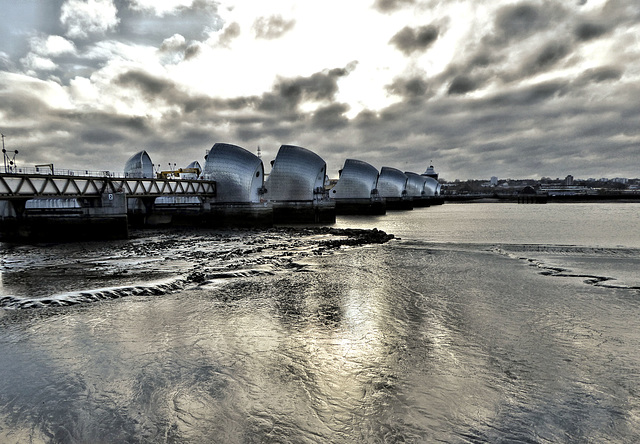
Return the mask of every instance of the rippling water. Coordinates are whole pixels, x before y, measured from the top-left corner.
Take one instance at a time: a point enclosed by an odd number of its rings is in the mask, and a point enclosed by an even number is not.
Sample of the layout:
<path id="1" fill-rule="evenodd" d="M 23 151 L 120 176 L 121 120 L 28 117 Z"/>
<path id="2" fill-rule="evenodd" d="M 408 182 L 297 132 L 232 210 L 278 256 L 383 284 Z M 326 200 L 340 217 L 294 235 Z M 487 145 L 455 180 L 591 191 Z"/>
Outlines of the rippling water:
<path id="1" fill-rule="evenodd" d="M 1 246 L 2 303 L 6 308 L 0 312 L 0 442 L 137 442 L 304 443 L 329 442 L 529 442 L 636 442 L 640 436 L 640 335 L 636 329 L 640 313 L 640 284 L 637 273 L 640 247 L 640 206 L 634 204 L 556 205 L 446 205 L 376 218 L 340 218 L 335 227 L 378 228 L 401 237 L 387 243 L 334 249 L 322 245 L 336 234 L 312 231 L 140 233 L 130 241 L 73 245 Z"/>

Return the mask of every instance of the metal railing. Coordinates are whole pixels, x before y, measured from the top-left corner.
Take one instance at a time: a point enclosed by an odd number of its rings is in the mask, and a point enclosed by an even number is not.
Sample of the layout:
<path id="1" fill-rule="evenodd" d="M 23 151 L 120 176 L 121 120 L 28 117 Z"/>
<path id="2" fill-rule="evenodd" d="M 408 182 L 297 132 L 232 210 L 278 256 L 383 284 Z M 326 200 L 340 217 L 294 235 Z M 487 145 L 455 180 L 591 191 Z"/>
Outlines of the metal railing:
<path id="1" fill-rule="evenodd" d="M 102 171 L 86 170 L 61 169 L 57 168 L 52 168 L 48 166 L 38 166 L 36 167 L 13 167 L 9 172 L 9 170 L 4 173 L 11 174 L 42 175 L 67 176 L 94 177 L 127 178 L 135 176 L 132 174 L 121 172 L 114 172 L 106 170 Z"/>
<path id="2" fill-rule="evenodd" d="M 0 199 L 13 199 L 43 197 L 79 197 L 98 196 L 105 193 L 124 193 L 130 197 L 188 196 L 214 197 L 216 193 L 216 182 L 211 180 L 168 178 L 149 178 L 117 177 L 104 175 L 96 177 L 87 175 L 53 174 L 43 174 L 37 173 L 31 174 L 16 172 L 0 173 Z"/>

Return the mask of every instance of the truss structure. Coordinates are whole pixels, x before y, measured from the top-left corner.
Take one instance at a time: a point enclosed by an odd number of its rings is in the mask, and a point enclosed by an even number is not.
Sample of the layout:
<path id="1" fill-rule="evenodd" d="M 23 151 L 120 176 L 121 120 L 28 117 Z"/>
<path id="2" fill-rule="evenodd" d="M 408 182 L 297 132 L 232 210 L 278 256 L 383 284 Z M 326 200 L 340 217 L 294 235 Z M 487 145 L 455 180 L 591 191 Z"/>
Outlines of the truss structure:
<path id="1" fill-rule="evenodd" d="M 124 193 L 129 197 L 193 196 L 210 197 L 216 197 L 216 182 L 209 180 L 181 179 L 118 178 L 102 177 L 64 176 L 52 175 L 0 173 L 0 200 L 19 199 L 66 197 L 97 197 L 106 193 Z"/>

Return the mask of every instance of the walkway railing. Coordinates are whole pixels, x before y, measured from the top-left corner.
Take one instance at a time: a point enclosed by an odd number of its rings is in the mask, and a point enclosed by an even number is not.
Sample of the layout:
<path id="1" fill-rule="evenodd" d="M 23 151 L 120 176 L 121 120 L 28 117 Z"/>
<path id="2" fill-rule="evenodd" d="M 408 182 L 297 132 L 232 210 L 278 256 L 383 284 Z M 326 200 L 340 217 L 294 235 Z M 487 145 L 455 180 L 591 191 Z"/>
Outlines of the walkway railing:
<path id="1" fill-rule="evenodd" d="M 95 177 L 127 178 L 132 176 L 131 174 L 120 172 L 114 172 L 106 170 L 102 171 L 86 170 L 58 169 L 48 165 L 41 165 L 43 166 L 31 167 L 14 167 L 8 170 L 3 174 L 15 174 L 38 175 L 70 176 Z"/>
<path id="2" fill-rule="evenodd" d="M 18 172 L 6 173 L 0 173 L 0 199 L 27 199 L 39 197 L 63 197 L 67 198 L 82 197 L 95 197 L 107 193 L 124 193 L 129 197 L 191 196 L 216 197 L 216 182 L 211 180 L 183 179 L 134 178 L 122 176 L 110 173 L 100 176 L 82 175 L 68 174 L 70 170 L 64 170 L 67 174 L 51 173 L 20 173 L 18 168 Z"/>

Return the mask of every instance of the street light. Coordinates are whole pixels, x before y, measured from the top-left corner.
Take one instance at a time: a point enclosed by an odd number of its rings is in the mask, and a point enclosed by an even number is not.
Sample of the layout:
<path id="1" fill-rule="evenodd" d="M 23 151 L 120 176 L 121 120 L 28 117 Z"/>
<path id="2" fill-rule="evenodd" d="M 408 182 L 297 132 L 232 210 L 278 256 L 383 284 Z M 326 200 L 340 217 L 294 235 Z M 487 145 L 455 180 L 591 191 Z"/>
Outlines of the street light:
<path id="1" fill-rule="evenodd" d="M 0 133 L 2 140 L 2 149 L 4 165 L 4 169 L 5 173 L 13 171 L 16 167 L 16 163 L 15 159 L 17 154 L 19 153 L 18 150 L 14 150 L 12 158 L 6 151 L 4 141 L 5 135 Z"/>

